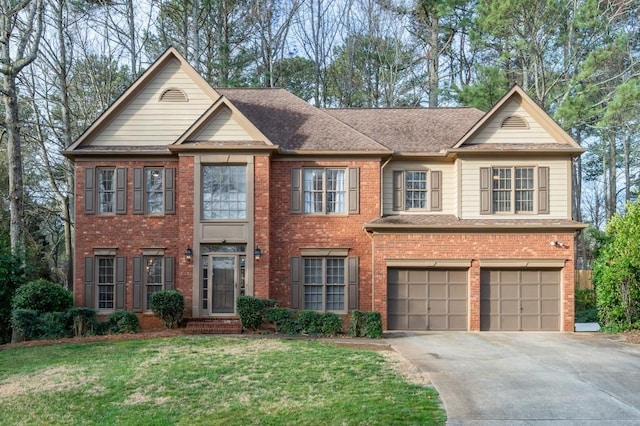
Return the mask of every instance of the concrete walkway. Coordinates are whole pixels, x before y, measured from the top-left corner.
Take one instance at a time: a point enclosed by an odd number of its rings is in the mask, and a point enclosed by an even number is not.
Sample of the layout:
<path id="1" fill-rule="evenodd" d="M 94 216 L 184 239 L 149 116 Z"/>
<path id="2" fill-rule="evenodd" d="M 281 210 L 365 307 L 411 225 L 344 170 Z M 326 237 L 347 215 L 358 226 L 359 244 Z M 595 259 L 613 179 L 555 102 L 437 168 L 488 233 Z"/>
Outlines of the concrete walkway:
<path id="1" fill-rule="evenodd" d="M 626 344 L 601 334 L 461 332 L 436 332 L 414 333 L 405 332 L 385 334 L 385 340 L 406 358 L 429 375 L 444 404 L 450 425 L 539 425 L 543 424 L 582 425 L 640 425 L 640 345 Z"/>

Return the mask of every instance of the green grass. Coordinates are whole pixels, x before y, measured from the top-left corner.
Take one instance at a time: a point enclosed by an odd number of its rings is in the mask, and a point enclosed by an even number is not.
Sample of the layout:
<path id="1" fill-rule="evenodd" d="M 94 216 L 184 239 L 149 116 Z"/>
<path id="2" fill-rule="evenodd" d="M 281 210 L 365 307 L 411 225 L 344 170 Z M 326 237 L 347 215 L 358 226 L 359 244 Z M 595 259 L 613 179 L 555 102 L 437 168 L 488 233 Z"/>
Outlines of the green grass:
<path id="1" fill-rule="evenodd" d="M 0 424 L 54 424 L 199 425 L 336 425 L 443 424 L 446 417 L 434 388 L 408 383 L 393 367 L 393 361 L 380 352 L 342 347 L 311 341 L 180 336 L 171 338 L 15 348 L 0 350 Z"/>

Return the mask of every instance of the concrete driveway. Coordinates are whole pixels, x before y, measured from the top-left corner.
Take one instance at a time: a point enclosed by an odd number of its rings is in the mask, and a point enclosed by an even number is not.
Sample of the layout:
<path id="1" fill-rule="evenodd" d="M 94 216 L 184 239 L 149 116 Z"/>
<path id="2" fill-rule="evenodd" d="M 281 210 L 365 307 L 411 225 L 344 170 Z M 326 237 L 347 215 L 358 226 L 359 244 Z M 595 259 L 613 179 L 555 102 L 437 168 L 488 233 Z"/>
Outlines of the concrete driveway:
<path id="1" fill-rule="evenodd" d="M 483 425 L 506 424 L 510 425 L 569 424 L 581 425 L 640 424 L 640 345 L 626 344 L 599 334 L 577 334 L 559 333 L 435 332 L 415 333 L 405 332 L 386 335 L 385 340 L 411 362 L 429 375 L 444 404 L 450 425 Z"/>

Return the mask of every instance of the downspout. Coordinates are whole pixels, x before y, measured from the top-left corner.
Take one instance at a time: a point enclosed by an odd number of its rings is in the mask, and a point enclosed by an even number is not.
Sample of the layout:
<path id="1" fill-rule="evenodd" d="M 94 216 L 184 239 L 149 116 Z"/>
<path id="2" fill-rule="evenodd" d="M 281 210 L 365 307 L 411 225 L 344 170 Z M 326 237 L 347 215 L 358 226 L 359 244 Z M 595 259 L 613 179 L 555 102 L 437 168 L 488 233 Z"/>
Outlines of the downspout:
<path id="1" fill-rule="evenodd" d="M 384 169 L 392 159 L 392 156 L 388 156 L 390 157 L 381 165 L 380 174 L 380 207 L 379 214 L 381 218 L 383 216 L 384 196 L 383 189 L 384 183 L 383 185 L 384 179 Z"/>
<path id="2" fill-rule="evenodd" d="M 373 233 L 374 232 L 370 233 L 363 227 L 367 236 L 371 239 L 371 251 L 372 255 L 371 266 L 372 277 L 371 278 L 372 286 L 371 295 L 372 293 L 371 308 L 371 312 L 375 311 L 375 245 L 374 240 Z"/>
<path id="3" fill-rule="evenodd" d="M 372 275 L 371 278 L 372 287 L 371 292 L 372 297 L 371 302 L 371 311 L 375 311 L 375 245 L 373 233 L 370 233 L 363 227 L 367 235 L 371 240 L 371 253 L 372 257 L 371 264 L 371 271 Z M 384 173 L 384 169 L 387 165 L 392 159 L 392 156 L 388 156 L 390 157 L 381 165 L 380 172 L 380 199 L 379 216 L 382 217 L 383 216 L 384 196 L 383 189 Z"/>

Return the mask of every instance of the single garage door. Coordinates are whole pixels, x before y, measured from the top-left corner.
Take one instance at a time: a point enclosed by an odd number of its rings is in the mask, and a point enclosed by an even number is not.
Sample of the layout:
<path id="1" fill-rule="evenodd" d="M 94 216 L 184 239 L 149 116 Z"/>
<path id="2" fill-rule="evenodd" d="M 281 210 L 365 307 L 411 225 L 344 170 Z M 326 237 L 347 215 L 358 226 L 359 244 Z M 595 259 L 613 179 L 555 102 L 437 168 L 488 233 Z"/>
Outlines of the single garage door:
<path id="1" fill-rule="evenodd" d="M 417 269 L 388 269 L 388 330 L 467 330 L 467 270 Z"/>
<path id="2" fill-rule="evenodd" d="M 480 329 L 491 331 L 560 331 L 560 270 L 540 270 L 524 269 L 520 270 L 506 269 L 481 269 Z"/>

